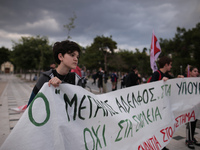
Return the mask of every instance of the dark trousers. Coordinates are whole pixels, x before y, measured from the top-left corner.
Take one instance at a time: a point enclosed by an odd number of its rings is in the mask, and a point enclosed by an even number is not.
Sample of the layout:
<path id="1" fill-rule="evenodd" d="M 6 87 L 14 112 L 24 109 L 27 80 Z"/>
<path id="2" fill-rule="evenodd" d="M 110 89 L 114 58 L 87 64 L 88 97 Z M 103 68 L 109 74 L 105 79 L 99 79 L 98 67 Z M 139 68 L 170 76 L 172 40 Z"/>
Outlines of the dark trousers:
<path id="1" fill-rule="evenodd" d="M 194 140 L 195 129 L 196 127 L 197 120 L 190 122 L 187 123 L 186 130 L 186 140 L 190 141 Z"/>

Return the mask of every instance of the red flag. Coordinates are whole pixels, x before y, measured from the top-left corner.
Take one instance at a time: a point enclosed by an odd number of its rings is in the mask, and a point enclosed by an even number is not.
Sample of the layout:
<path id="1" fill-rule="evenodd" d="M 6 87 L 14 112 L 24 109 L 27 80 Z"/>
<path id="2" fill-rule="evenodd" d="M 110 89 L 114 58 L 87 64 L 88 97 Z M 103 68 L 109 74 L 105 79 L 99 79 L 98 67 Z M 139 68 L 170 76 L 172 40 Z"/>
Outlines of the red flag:
<path id="1" fill-rule="evenodd" d="M 156 61 L 161 52 L 161 49 L 158 41 L 155 35 L 154 36 L 154 32 L 153 30 L 152 39 L 151 45 L 150 58 L 151 67 L 153 71 L 153 72 L 157 70 L 158 70 L 156 63 Z"/>
<path id="2" fill-rule="evenodd" d="M 77 65 L 75 69 L 71 69 L 71 72 L 75 72 L 77 74 L 81 77 L 82 77 L 81 72 L 81 70 Z"/>

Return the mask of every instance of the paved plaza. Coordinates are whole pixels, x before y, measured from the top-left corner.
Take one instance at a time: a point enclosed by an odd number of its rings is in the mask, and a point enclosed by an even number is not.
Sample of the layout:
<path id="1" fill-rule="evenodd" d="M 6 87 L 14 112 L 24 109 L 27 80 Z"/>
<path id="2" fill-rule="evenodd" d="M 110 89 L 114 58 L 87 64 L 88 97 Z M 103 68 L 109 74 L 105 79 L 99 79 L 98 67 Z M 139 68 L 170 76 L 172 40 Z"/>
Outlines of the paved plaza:
<path id="1" fill-rule="evenodd" d="M 23 113 L 22 112 L 20 113 L 12 110 L 9 108 L 15 108 L 22 105 L 27 104 L 31 91 L 35 84 L 35 82 L 29 81 L 15 76 L 17 75 L 10 75 L 0 74 L 0 146 L 1 146 L 16 124 L 20 118 Z M 186 128 L 184 124 L 174 135 L 172 139 L 168 145 L 166 147 L 170 149 L 171 150 L 188 150 L 190 149 L 185 146 Z M 98 94 L 98 91 L 95 86 L 95 85 L 90 84 L 93 82 L 90 80 L 88 81 L 88 85 L 91 88 L 93 93 Z M 198 122 L 198 127 L 196 130 L 195 136 L 198 141 L 200 141 L 200 130 L 199 126 L 200 122 Z M 195 147 L 196 150 L 200 150 L 200 147 Z"/>

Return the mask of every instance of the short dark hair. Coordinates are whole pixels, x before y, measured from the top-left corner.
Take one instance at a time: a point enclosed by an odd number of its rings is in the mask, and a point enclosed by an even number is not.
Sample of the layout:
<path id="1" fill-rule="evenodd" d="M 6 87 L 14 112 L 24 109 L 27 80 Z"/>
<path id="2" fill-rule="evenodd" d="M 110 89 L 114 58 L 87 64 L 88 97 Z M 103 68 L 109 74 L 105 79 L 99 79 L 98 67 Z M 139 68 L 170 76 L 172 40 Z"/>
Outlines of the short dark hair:
<path id="1" fill-rule="evenodd" d="M 158 60 L 159 67 L 162 68 L 166 65 L 164 64 L 168 64 L 169 65 L 172 61 L 172 59 L 170 57 L 164 56 L 162 57 Z"/>
<path id="2" fill-rule="evenodd" d="M 138 69 L 137 68 L 137 66 L 132 66 L 132 70 Z"/>
<path id="3" fill-rule="evenodd" d="M 191 65 L 189 69 L 191 73 L 195 68 L 196 68 L 198 67 L 192 66 Z"/>
<path id="4" fill-rule="evenodd" d="M 58 58 L 58 54 L 60 53 L 64 56 L 65 53 L 71 54 L 72 53 L 75 51 L 79 51 L 78 52 L 80 56 L 81 50 L 78 44 L 72 41 L 66 40 L 65 41 L 57 42 L 54 44 L 53 48 L 53 52 L 54 58 L 56 63 L 60 64 L 60 60 Z"/>

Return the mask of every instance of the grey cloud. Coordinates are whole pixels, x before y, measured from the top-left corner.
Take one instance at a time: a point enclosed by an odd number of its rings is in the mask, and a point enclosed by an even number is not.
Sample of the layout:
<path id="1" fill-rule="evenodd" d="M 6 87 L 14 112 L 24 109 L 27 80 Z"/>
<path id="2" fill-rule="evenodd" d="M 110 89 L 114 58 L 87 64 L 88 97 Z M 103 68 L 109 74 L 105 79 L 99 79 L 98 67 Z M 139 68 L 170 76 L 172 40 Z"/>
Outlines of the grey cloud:
<path id="1" fill-rule="evenodd" d="M 154 29 L 157 38 L 172 38 L 174 35 L 178 26 L 188 29 L 194 27 L 199 22 L 200 6 L 200 2 L 197 0 L 190 1 L 186 0 L 172 0 L 164 1 L 156 0 L 152 1 L 146 0 L 135 1 L 131 0 L 74 0 L 42 0 L 44 1 L 36 0 L 33 1 L 29 0 L 21 0 L 19 1 L 9 0 L 0 2 L 0 47 L 3 46 L 11 47 L 11 39 L 17 39 L 21 35 L 30 35 L 34 36 L 37 35 L 48 36 L 51 42 L 53 42 L 66 39 L 67 35 L 67 30 L 62 26 L 69 23 L 69 18 L 73 16 L 74 11 L 77 17 L 75 21 L 75 27 L 71 32 L 72 39 L 85 46 L 90 45 L 95 37 L 98 35 L 112 36 L 114 40 L 118 43 L 118 48 L 133 50 L 139 47 L 141 51 L 145 47 L 149 48 L 150 47 L 152 32 Z M 5 38 L 1 35 L 5 34 Z M 12 35 L 16 35 L 13 38 Z"/>

